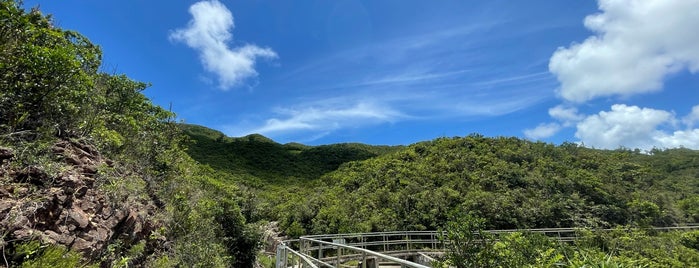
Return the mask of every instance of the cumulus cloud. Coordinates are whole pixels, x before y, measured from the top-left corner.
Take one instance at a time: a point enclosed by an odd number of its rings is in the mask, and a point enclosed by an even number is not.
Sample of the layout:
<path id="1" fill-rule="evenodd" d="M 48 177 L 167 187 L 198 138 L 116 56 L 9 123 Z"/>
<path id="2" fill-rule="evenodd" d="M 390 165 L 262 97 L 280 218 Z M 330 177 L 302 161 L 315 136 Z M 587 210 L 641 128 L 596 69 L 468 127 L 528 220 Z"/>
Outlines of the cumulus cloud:
<path id="1" fill-rule="evenodd" d="M 550 59 L 549 70 L 556 75 L 560 83 L 559 94 L 563 99 L 574 102 L 583 102 L 599 97 L 619 95 L 626 96 L 660 90 L 663 84 L 663 79 L 669 74 L 686 69 L 694 73 L 699 71 L 699 36 L 696 32 L 699 24 L 699 0 L 598 0 L 600 13 L 586 17 L 584 22 L 586 27 L 596 34 L 579 44 L 573 44 L 566 48 L 559 48 Z"/>
<path id="2" fill-rule="evenodd" d="M 588 116 L 577 124 L 577 131 L 575 135 L 586 145 L 598 148 L 614 149 L 620 146 L 629 148 L 650 149 L 654 147 L 661 148 L 670 148 L 683 147 L 699 149 L 699 129 L 677 130 L 675 126 L 677 121 L 673 113 L 666 111 L 621 104 L 616 104 L 611 107 L 611 111 L 602 111 L 597 114 Z M 670 127 L 669 131 L 663 130 Z"/>
<path id="3" fill-rule="evenodd" d="M 183 42 L 192 48 L 198 51 L 201 62 L 206 70 L 213 73 L 218 77 L 219 87 L 225 90 L 241 84 L 245 79 L 257 76 L 255 65 L 257 58 L 276 58 L 277 54 L 271 48 L 263 48 L 249 44 L 239 47 L 229 48 L 228 43 L 232 41 L 232 31 L 234 27 L 234 19 L 232 13 L 221 3 L 215 0 L 198 2 L 189 7 L 189 13 L 193 16 L 185 28 L 175 30 L 170 35 L 171 40 Z"/>
<path id="4" fill-rule="evenodd" d="M 548 112 L 551 117 L 558 120 L 562 122 L 564 126 L 569 126 L 576 122 L 581 121 L 584 117 L 583 115 L 579 114 L 577 108 L 573 107 L 568 107 L 561 105 L 559 105 L 552 108 L 550 108 Z"/>
<path id="5" fill-rule="evenodd" d="M 699 123 L 699 105 L 695 105 L 697 106 L 694 106 L 689 114 L 683 118 L 683 122 L 691 128 L 692 127 L 696 124 Z"/>
<path id="6" fill-rule="evenodd" d="M 259 133 L 266 135 L 273 135 L 281 133 L 298 132 L 306 131 L 312 133 L 328 133 L 339 129 L 356 127 L 388 122 L 392 122 L 396 119 L 404 116 L 400 113 L 384 106 L 366 101 L 360 101 L 348 106 L 341 106 L 336 103 L 329 105 L 319 105 L 302 108 L 287 108 L 278 110 L 279 117 L 266 120 L 264 125 L 249 130 L 244 134 Z"/>
<path id="7" fill-rule="evenodd" d="M 559 124 L 555 123 L 548 123 L 546 124 L 541 124 L 536 127 L 537 128 L 532 129 L 528 129 L 524 130 L 524 133 L 526 137 L 530 139 L 537 140 L 546 138 L 550 137 L 554 135 L 559 131 L 560 131 L 561 127 Z"/>

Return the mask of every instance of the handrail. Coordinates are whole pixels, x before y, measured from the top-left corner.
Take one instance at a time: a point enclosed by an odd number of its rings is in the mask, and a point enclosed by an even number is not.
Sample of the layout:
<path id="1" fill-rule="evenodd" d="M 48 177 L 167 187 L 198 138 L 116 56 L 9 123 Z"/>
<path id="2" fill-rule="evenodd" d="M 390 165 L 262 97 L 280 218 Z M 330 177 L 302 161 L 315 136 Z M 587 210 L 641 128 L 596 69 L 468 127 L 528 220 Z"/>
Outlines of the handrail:
<path id="1" fill-rule="evenodd" d="M 388 231 L 386 232 L 377 232 L 355 233 L 331 234 L 310 235 L 302 236 L 300 238 L 330 238 L 353 237 L 366 237 L 388 235 L 393 235 L 414 234 L 418 235 L 423 234 L 427 235 L 432 234 L 437 234 L 437 231 Z M 504 229 L 486 230 L 486 232 L 493 233 L 524 232 L 540 232 L 544 233 L 567 232 L 573 232 L 584 228 L 556 227 L 558 228 L 541 228 L 519 229 Z M 666 230 L 699 229 L 699 224 L 692 223 L 685 226 L 655 227 L 647 228 L 653 230 Z M 607 231 L 618 230 L 613 228 L 607 228 L 603 229 L 592 229 L 590 230 Z M 296 239 L 292 241 L 299 241 Z M 644 229 L 643 227 L 638 229 Z"/>
<path id="2" fill-rule="evenodd" d="M 304 240 L 327 245 L 349 249 L 361 252 L 377 257 L 395 262 L 413 268 L 430 268 L 430 267 L 418 264 L 408 261 L 387 255 L 372 251 L 352 246 L 346 245 L 330 242 L 308 238 L 303 237 L 300 239 Z"/>
<path id="3" fill-rule="evenodd" d="M 285 245 L 282 245 L 284 248 L 281 249 L 285 251 L 284 255 L 286 255 L 286 252 L 289 252 L 297 256 L 305 262 L 305 265 L 309 266 L 309 268 L 318 268 L 308 257 L 303 254 L 296 251 L 290 248 Z M 284 261 L 284 264 L 286 264 L 286 261 Z M 286 256 L 283 257 L 286 258 Z"/>
<path id="4" fill-rule="evenodd" d="M 366 255 L 393 262 L 400 264 L 405 267 L 416 268 L 429 268 L 429 267 L 375 251 L 367 249 L 366 247 L 385 245 L 382 252 L 387 252 L 387 246 L 406 244 L 406 250 L 391 251 L 392 254 L 403 252 L 410 254 L 410 252 L 420 252 L 416 249 L 411 249 L 411 245 L 430 245 L 426 248 L 436 249 L 435 245 L 438 241 L 439 232 L 435 231 L 391 231 L 387 232 L 359 233 L 313 235 L 303 236 L 298 239 L 282 241 L 281 246 L 302 260 L 304 267 L 319 268 L 314 262 L 321 266 L 334 267 L 322 260 L 322 249 L 338 249 L 335 267 L 339 267 L 340 260 L 340 256 L 349 257 L 362 255 L 366 261 Z M 532 229 L 517 229 L 491 230 L 485 231 L 491 233 L 531 232 L 552 235 L 559 235 L 552 237 L 561 242 L 567 242 L 576 241 L 575 233 L 582 228 L 534 228 Z M 657 227 L 647 228 L 647 230 L 664 231 L 699 229 L 699 224 L 687 224 L 686 226 L 664 227 Z M 348 244 L 344 244 L 326 241 L 322 239 L 346 239 L 355 241 Z M 289 243 L 300 242 L 301 252 L 298 252 L 288 247 Z M 340 248 L 351 250 L 362 254 L 355 254 L 341 255 Z M 309 255 L 311 251 L 318 251 L 318 258 Z M 612 231 L 621 229 L 596 229 L 596 231 Z M 401 239 L 387 239 L 401 235 Z M 370 238 L 383 238 L 377 241 Z M 286 265 L 286 258 L 283 264 Z M 327 248 L 322 246 L 327 244 Z M 359 242 L 355 242 L 358 238 Z M 424 237 L 429 236 L 429 239 Z M 311 246 L 315 244 L 318 246 Z"/>

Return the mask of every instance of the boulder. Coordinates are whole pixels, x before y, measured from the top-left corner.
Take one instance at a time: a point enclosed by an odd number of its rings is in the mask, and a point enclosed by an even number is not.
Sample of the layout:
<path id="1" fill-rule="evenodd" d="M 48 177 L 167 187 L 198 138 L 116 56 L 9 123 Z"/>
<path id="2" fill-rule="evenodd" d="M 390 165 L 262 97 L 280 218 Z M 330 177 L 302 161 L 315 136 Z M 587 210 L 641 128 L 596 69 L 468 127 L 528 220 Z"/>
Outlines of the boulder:
<path id="1" fill-rule="evenodd" d="M 71 219 L 76 223 L 78 227 L 83 228 L 87 227 L 90 222 L 90 220 L 88 214 L 84 212 L 81 208 L 74 206 L 73 206 L 68 214 Z"/>
<path id="2" fill-rule="evenodd" d="M 7 160 L 13 158 L 14 156 L 14 150 L 10 149 L 12 148 L 0 147 L 0 162 L 3 160 Z"/>

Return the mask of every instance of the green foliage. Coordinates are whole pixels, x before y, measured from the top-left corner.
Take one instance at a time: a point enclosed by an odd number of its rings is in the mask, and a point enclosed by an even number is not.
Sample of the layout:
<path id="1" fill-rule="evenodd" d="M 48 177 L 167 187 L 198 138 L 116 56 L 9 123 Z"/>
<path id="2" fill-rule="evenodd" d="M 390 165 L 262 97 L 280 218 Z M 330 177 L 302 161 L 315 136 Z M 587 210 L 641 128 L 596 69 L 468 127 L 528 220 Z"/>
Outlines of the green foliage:
<path id="1" fill-rule="evenodd" d="M 536 233 L 528 233 L 514 232 L 510 233 L 500 234 L 497 241 L 494 246 L 495 256 L 494 258 L 498 263 L 500 267 L 524 267 L 533 265 L 537 267 L 555 267 L 561 263 L 564 259 L 564 252 L 563 247 L 559 245 L 549 238 L 542 234 Z"/>
<path id="2" fill-rule="evenodd" d="M 531 234 L 512 234 L 495 238 L 480 230 L 497 228 L 649 226 L 682 224 L 699 220 L 699 161 L 699 152 L 685 149 L 654 150 L 648 155 L 628 150 L 600 151 L 568 143 L 557 146 L 511 138 L 486 138 L 477 134 L 461 138 L 442 138 L 405 147 L 386 147 L 355 144 L 308 146 L 294 143 L 281 145 L 258 134 L 235 139 L 202 127 L 173 123 L 174 114 L 153 104 L 142 92 L 149 85 L 124 76 L 99 72 L 101 49 L 76 32 L 61 30 L 37 10 L 27 12 L 15 1 L 0 0 L 0 143 L 17 149 L 16 168 L 34 166 L 53 176 L 64 168 L 48 149 L 56 139 L 72 139 L 95 145 L 103 155 L 115 161 L 114 167 L 100 167 L 99 185 L 115 200 L 128 205 L 151 202 L 161 209 L 151 218 L 165 226 L 157 235 L 168 239 L 167 247 L 134 240 L 122 245 L 114 243 L 106 265 L 123 266 L 146 264 L 158 267 L 252 267 L 261 236 L 252 222 L 264 219 L 277 220 L 288 234 L 444 229 L 453 249 L 452 264 L 463 268 L 463 264 L 498 267 L 554 266 L 627 267 L 698 267 L 696 234 L 650 234 L 639 231 L 590 234 L 574 249 L 549 243 L 545 238 Z M 13 247 L 27 266 L 38 265 L 69 266 L 80 262 L 80 256 L 56 247 L 14 243 Z M 450 216 L 450 211 L 466 212 L 460 216 Z"/>
<path id="3" fill-rule="evenodd" d="M 184 137 L 179 125 L 173 122 L 174 114 L 154 104 L 142 93 L 149 84 L 132 80 L 124 75 L 100 73 L 101 53 L 99 47 L 80 34 L 55 27 L 50 18 L 35 10 L 27 12 L 16 1 L 0 0 L 0 144 L 14 148 L 17 153 L 11 167 L 18 170 L 30 167 L 39 169 L 54 177 L 63 170 L 63 159 L 54 155 L 50 148 L 59 138 L 96 146 L 100 155 L 110 159 L 110 165 L 99 166 L 96 184 L 113 201 L 113 205 L 126 207 L 153 204 L 159 209 L 148 220 L 167 227 L 158 231 L 153 240 L 168 239 L 166 243 L 151 241 L 131 241 L 116 239 L 103 251 L 102 266 L 128 267 L 146 264 L 158 267 L 251 267 L 258 247 L 259 232 L 243 215 L 239 205 L 246 205 L 245 214 L 251 216 L 255 206 L 239 197 L 248 195 L 235 186 L 222 184 L 217 172 L 194 162 L 184 151 Z M 26 261 L 22 265 L 52 267 L 73 267 L 81 259 L 79 255 L 43 245 L 36 250 L 26 250 Z M 267 142 L 259 137 L 250 137 L 256 142 Z M 40 182 L 31 182 L 38 187 L 49 187 Z M 17 246 L 22 250 L 30 246 Z M 65 258 L 57 258 L 60 252 Z M 220 177 L 228 179 L 230 174 Z"/>
<path id="4" fill-rule="evenodd" d="M 97 267 L 97 265 L 92 265 L 83 262 L 81 254 L 71 251 L 60 245 L 49 245 L 43 244 L 35 240 L 17 244 L 15 245 L 14 249 L 10 251 L 9 260 L 14 261 L 18 261 L 20 267 L 32 268 L 55 267 Z M 9 256 L 5 256 L 3 252 L 6 261 Z"/>
<path id="5" fill-rule="evenodd" d="M 658 233 L 642 229 L 628 228 L 617 228 L 611 231 L 583 231 L 578 235 L 582 238 L 576 242 L 577 247 L 587 250 L 587 254 L 593 251 L 597 252 L 585 257 L 595 259 L 597 262 L 608 259 L 626 266 L 639 267 L 696 267 L 699 263 L 699 251 L 685 245 L 690 240 L 691 234 L 696 232 L 681 233 L 683 232 L 668 232 Z"/>
<path id="6" fill-rule="evenodd" d="M 494 235 L 489 233 L 485 232 L 485 219 L 476 217 L 470 214 L 462 215 L 457 214 L 445 225 L 445 229 L 440 231 L 441 234 L 439 238 L 445 245 L 446 251 L 445 257 L 450 260 L 450 263 L 458 268 L 473 267 L 494 267 L 495 253 L 494 244 Z"/>
<path id="7" fill-rule="evenodd" d="M 450 229 L 446 229 L 444 237 L 448 250 L 444 258 L 436 263 L 436 267 L 445 267 L 449 265 L 459 267 L 697 267 L 699 263 L 699 251 L 684 245 L 694 243 L 696 231 L 684 233 L 675 231 L 655 233 L 633 228 L 620 228 L 609 231 L 605 230 L 595 231 L 581 229 L 578 235 L 578 239 L 574 244 L 558 243 L 542 234 L 517 232 L 490 234 L 486 233 L 487 239 L 479 240 L 483 235 L 482 224 L 483 220 L 469 216 L 462 216 L 447 223 Z"/>
<path id="8" fill-rule="evenodd" d="M 314 159 L 315 166 L 322 166 L 323 159 L 333 159 L 322 151 L 333 147 L 313 147 L 296 144 L 279 145 L 258 135 L 234 139 L 215 131 L 194 127 L 188 135 L 196 141 L 189 153 L 215 168 L 235 174 L 233 180 L 265 190 L 253 195 L 255 202 L 244 206 L 266 211 L 259 216 L 278 221 L 288 235 L 295 236 L 306 234 L 441 229 L 454 241 L 451 258 L 441 264 L 464 267 L 469 263 L 481 267 L 666 267 L 695 266 L 692 236 L 686 234 L 683 238 L 641 233 L 588 233 L 583 241 L 598 241 L 574 246 L 555 243 L 540 234 L 519 233 L 505 234 L 492 237 L 477 230 L 548 227 L 570 227 L 603 228 L 621 225 L 638 226 L 668 226 L 692 222 L 696 219 L 699 165 L 699 152 L 684 149 L 656 150 L 650 155 L 624 149 L 608 151 L 591 149 L 568 143 L 559 146 L 510 138 L 488 138 L 478 135 L 459 138 L 444 138 L 415 144 L 403 149 L 382 152 L 364 160 L 331 165 L 317 173 L 311 169 L 284 166 L 306 154 L 323 155 Z M 461 217 L 451 216 L 449 211 L 463 211 Z M 299 178 L 311 178 L 305 184 L 294 180 Z M 317 174 L 328 171 L 314 184 Z M 208 163 L 205 155 L 217 158 Z"/>
<path id="9" fill-rule="evenodd" d="M 257 255 L 258 264 L 259 263 L 261 268 L 272 268 L 276 267 L 275 264 L 276 259 L 275 258 L 274 256 L 270 256 L 261 253 Z"/>
<path id="10" fill-rule="evenodd" d="M 649 226 L 664 226 L 695 222 L 698 205 L 699 182 L 694 179 L 699 172 L 699 152 L 683 149 L 655 150 L 649 155 L 623 149 L 608 151 L 585 148 L 572 143 L 565 143 L 560 146 L 511 138 L 488 138 L 478 135 L 456 138 L 442 138 L 401 148 L 362 147 L 354 144 L 346 144 L 314 147 L 297 144 L 281 145 L 259 135 L 237 138 L 226 137 L 223 133 L 197 126 L 187 125 L 184 130 L 192 139 L 188 153 L 199 161 L 231 175 L 233 180 L 251 188 L 250 202 L 242 206 L 248 211 L 255 211 L 253 219 L 278 220 L 286 233 L 295 236 L 311 233 L 359 232 L 394 230 L 433 230 L 444 226 L 451 210 L 471 211 L 473 215 L 486 219 L 486 229 L 501 229 L 547 227 L 610 227 L 618 225 Z"/>
<path id="11" fill-rule="evenodd" d="M 275 142 L 270 139 L 258 134 L 254 134 L 239 138 L 227 138 L 223 133 L 200 126 L 184 124 L 180 126 L 191 139 L 188 152 L 193 158 L 201 163 L 209 165 L 216 169 L 237 175 L 248 174 L 268 183 L 281 184 L 293 183 L 295 178 L 305 181 L 310 181 L 338 168 L 343 163 L 367 159 L 382 154 L 396 150 L 401 147 L 375 146 L 348 143 L 318 146 L 309 146 L 293 143 L 283 145 Z"/>
<path id="12" fill-rule="evenodd" d="M 176 262 L 189 267 L 252 267 L 259 246 L 260 234 L 255 225 L 247 224 L 238 205 L 238 188 L 231 184 L 224 184 L 215 177 L 212 168 L 198 165 L 191 159 L 185 156 L 180 156 L 178 162 L 173 166 L 175 187 L 167 195 L 171 197 L 167 208 L 172 220 L 168 227 L 168 236 L 175 237 L 176 241 Z"/>
<path id="13" fill-rule="evenodd" d="M 679 206 L 684 213 L 686 218 L 690 221 L 693 222 L 699 222 L 699 195 L 695 195 L 679 201 Z"/>
<path id="14" fill-rule="evenodd" d="M 324 202 L 332 202 L 332 200 L 318 200 L 313 197 L 319 183 L 318 177 L 336 169 L 340 166 L 353 161 L 359 161 L 398 150 L 402 147 L 374 146 L 359 144 L 339 144 L 319 146 L 308 146 L 296 143 L 279 144 L 263 136 L 255 134 L 239 138 L 226 137 L 223 133 L 200 126 L 183 124 L 181 127 L 191 140 L 188 144 L 188 154 L 201 163 L 209 165 L 218 171 L 217 176 L 221 183 L 238 183 L 241 187 L 239 202 L 243 214 L 249 221 L 267 220 L 278 220 L 289 235 L 296 236 L 305 234 L 313 225 L 317 226 L 317 232 L 334 231 L 340 226 L 352 227 L 341 229 L 348 231 L 361 231 L 372 230 L 371 226 L 354 225 L 334 222 L 333 215 L 342 215 L 329 211 L 323 211 L 318 219 L 313 219 Z M 323 223 L 324 218 L 331 222 Z M 385 225 L 386 230 L 392 226 Z"/>
<path id="15" fill-rule="evenodd" d="M 699 170 L 699 162 L 686 160 L 699 157 L 699 152 L 683 150 L 658 151 L 653 156 L 625 150 L 606 151 L 590 149 L 571 144 L 555 145 L 512 138 L 487 138 L 475 135 L 461 138 L 442 138 L 412 145 L 402 150 L 357 162 L 349 162 L 321 178 L 325 185 L 307 191 L 305 196 L 314 196 L 300 203 L 305 216 L 299 218 L 298 211 L 280 211 L 281 226 L 287 228 L 296 220 L 309 233 L 331 233 L 346 230 L 370 231 L 393 230 L 433 230 L 443 226 L 447 221 L 448 211 L 457 209 L 485 219 L 487 229 L 504 229 L 550 227 L 609 227 L 620 225 L 649 226 L 670 226 L 693 221 L 694 199 L 699 191 L 699 186 L 695 176 Z M 669 172 L 662 167 L 667 160 L 681 162 Z"/>
<path id="16" fill-rule="evenodd" d="M 684 246 L 692 249 L 699 250 L 699 231 L 693 231 L 691 232 L 683 233 L 680 239 L 680 243 Z"/>
<path id="17" fill-rule="evenodd" d="M 0 45 L 0 89 L 0 108 L 0 124 L 8 128 L 10 132 L 39 129 L 65 135 L 69 135 L 77 129 L 83 114 L 81 108 L 86 105 L 88 93 L 93 85 L 91 74 L 96 72 L 101 60 L 101 50 L 92 44 L 83 36 L 75 32 L 62 30 L 54 27 L 49 19 L 36 10 L 26 13 L 13 1 L 3 0 L 0 4 Z"/>

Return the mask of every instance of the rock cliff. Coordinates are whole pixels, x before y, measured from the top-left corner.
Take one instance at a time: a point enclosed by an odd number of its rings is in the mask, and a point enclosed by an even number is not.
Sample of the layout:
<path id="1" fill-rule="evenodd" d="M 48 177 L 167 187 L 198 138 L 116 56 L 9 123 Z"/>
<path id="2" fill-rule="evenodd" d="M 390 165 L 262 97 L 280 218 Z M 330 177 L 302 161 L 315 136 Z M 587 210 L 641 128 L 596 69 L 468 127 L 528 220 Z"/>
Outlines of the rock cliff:
<path id="1" fill-rule="evenodd" d="M 151 217 L 156 210 L 152 202 L 121 203 L 108 195 L 98 185 L 106 182 L 100 181 L 99 172 L 101 168 L 112 167 L 114 163 L 100 155 L 93 146 L 81 142 L 61 141 L 50 147 L 58 163 L 63 162 L 58 170 L 47 171 L 47 167 L 14 165 L 16 152 L 10 148 L 0 148 L 0 227 L 4 241 L 41 240 L 46 243 L 59 244 L 80 252 L 90 259 L 102 259 L 103 263 L 109 261 L 105 251 L 108 245 L 118 242 L 122 246 L 127 247 L 136 243 L 149 243 L 153 249 L 153 243 L 161 243 L 165 239 L 150 235 L 160 226 Z"/>

